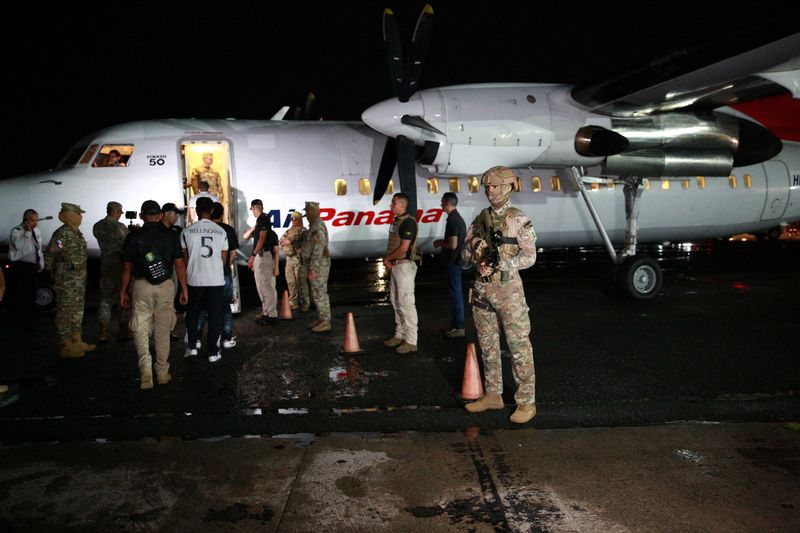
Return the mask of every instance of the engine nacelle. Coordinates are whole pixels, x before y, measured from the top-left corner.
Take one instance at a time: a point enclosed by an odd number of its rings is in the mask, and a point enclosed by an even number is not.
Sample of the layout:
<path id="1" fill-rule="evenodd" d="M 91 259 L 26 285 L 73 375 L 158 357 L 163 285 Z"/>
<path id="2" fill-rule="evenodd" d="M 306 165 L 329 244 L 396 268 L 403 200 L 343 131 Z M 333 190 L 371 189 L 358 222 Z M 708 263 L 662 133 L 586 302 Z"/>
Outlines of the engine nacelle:
<path id="1" fill-rule="evenodd" d="M 728 151 L 719 149 L 715 150 L 706 149 L 696 150 L 685 148 L 664 149 L 660 148 L 650 148 L 608 157 L 602 167 L 602 173 L 609 175 L 623 175 L 657 177 L 666 176 L 728 176 L 733 168 L 733 155 Z"/>

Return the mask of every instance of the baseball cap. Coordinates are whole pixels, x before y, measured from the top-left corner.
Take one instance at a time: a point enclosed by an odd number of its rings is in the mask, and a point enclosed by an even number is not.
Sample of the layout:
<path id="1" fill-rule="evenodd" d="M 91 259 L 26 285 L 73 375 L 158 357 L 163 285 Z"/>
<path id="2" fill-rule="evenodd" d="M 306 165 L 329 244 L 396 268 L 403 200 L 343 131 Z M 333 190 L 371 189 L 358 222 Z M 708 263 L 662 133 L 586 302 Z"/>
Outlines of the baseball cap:
<path id="1" fill-rule="evenodd" d="M 183 214 L 185 213 L 185 209 L 179 209 L 176 205 L 176 204 L 170 202 L 164 204 L 161 209 L 162 213 L 171 212 L 169 211 L 174 212 L 178 214 Z"/>

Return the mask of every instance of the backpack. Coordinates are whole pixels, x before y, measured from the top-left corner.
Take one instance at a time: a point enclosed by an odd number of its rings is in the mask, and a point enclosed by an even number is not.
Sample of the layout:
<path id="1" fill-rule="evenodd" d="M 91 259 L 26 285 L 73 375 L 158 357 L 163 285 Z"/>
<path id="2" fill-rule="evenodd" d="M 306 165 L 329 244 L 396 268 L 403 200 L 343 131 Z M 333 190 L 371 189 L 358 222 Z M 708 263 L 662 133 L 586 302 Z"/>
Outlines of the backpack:
<path id="1" fill-rule="evenodd" d="M 160 252 L 149 243 L 144 242 L 144 240 L 139 240 L 139 259 L 140 265 L 145 274 L 145 278 L 150 284 L 159 285 L 172 277 L 171 270 L 161 256 Z"/>

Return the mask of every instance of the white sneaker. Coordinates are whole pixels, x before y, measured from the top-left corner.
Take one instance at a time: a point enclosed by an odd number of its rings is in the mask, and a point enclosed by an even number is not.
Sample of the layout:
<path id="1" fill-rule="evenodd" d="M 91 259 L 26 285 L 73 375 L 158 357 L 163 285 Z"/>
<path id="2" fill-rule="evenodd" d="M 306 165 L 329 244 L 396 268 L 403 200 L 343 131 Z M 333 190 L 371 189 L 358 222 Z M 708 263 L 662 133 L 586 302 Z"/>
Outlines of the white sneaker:
<path id="1" fill-rule="evenodd" d="M 236 341 L 236 337 L 235 336 L 231 338 L 231 339 L 223 341 L 223 348 L 228 349 L 235 347 L 237 343 Z"/>
<path id="2" fill-rule="evenodd" d="M 198 354 L 198 350 L 196 349 L 191 349 L 187 347 L 186 352 L 185 350 L 184 358 L 188 358 L 194 356 L 196 356 Z"/>
<path id="3" fill-rule="evenodd" d="M 209 362 L 213 362 L 212 363 L 216 362 L 220 360 L 222 356 L 221 353 L 217 353 L 216 355 L 212 355 L 208 357 Z"/>

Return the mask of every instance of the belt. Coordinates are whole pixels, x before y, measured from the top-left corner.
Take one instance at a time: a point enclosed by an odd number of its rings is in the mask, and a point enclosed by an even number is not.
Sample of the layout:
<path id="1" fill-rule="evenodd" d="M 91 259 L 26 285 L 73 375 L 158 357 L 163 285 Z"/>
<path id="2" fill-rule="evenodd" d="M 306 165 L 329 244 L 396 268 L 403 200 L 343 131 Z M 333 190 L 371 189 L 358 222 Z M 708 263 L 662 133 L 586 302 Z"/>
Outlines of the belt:
<path id="1" fill-rule="evenodd" d="M 412 262 L 412 260 L 410 259 L 397 259 L 393 261 L 394 266 L 395 265 Z"/>

